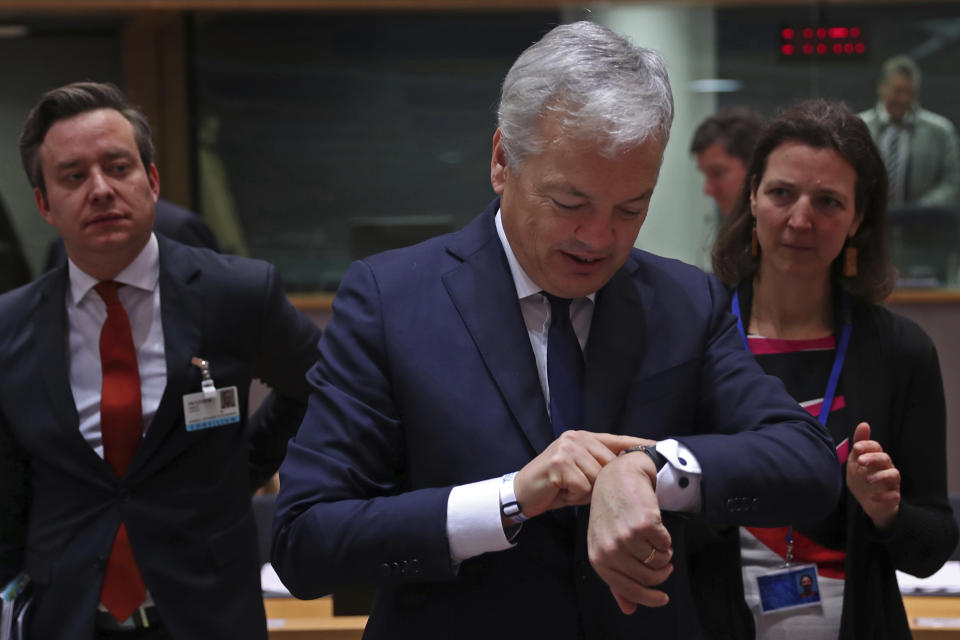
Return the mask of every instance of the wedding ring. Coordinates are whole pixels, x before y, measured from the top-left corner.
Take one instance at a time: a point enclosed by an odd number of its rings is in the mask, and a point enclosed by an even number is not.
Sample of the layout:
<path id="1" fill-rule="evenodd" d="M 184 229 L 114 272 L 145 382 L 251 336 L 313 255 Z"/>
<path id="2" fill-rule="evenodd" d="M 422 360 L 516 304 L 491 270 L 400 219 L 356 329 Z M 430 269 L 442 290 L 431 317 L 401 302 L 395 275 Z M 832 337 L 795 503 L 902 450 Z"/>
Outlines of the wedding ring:
<path id="1" fill-rule="evenodd" d="M 646 559 L 641 562 L 646 565 L 648 563 L 654 558 L 658 550 L 654 547 L 652 547 L 650 553 Z"/>

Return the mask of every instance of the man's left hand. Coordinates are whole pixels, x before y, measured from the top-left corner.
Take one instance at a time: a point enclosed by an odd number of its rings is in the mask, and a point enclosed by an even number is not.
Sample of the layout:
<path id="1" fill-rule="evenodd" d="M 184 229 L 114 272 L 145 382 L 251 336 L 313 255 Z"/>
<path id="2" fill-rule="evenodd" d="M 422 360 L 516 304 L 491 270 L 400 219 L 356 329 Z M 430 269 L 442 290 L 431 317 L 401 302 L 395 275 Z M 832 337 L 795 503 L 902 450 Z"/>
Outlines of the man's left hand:
<path id="1" fill-rule="evenodd" d="M 626 614 L 634 613 L 638 605 L 653 607 L 666 605 L 669 601 L 667 594 L 653 587 L 665 581 L 674 569 L 671 561 L 673 553 L 671 537 L 663 523 L 655 491 L 656 469 L 649 456 L 639 452 L 617 457 L 601 469 L 594 485 L 587 538 L 589 559 L 593 567 L 610 588 L 622 611 Z"/>

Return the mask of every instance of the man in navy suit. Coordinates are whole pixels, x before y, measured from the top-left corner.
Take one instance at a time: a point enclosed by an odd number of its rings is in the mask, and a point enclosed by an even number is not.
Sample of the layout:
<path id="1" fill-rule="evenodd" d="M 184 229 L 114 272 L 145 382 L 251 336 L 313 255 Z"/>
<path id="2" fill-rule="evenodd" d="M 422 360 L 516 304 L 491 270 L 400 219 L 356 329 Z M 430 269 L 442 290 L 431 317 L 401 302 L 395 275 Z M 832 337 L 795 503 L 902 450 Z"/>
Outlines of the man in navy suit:
<path id="1" fill-rule="evenodd" d="M 0 489 L 0 584 L 25 570 L 34 588 L 30 634 L 34 638 L 266 639 L 267 632 L 260 588 L 257 537 L 249 495 L 276 470 L 303 415 L 308 389 L 303 373 L 315 362 L 319 328 L 289 305 L 272 265 L 189 247 L 152 233 L 159 183 L 147 121 L 111 84 L 77 83 L 47 92 L 28 117 L 21 140 L 21 154 L 41 214 L 62 236 L 69 261 L 28 285 L 0 297 Z M 254 415 L 247 419 L 249 384 L 257 376 L 274 389 Z"/>
<path id="2" fill-rule="evenodd" d="M 686 576 L 685 519 L 696 513 L 714 523 L 771 525 L 816 518 L 832 509 L 840 492 L 840 470 L 827 434 L 743 348 L 720 283 L 695 268 L 633 249 L 656 183 L 674 108 L 661 56 L 590 22 L 557 27 L 519 57 L 504 82 L 491 163 L 491 181 L 498 198 L 462 231 L 356 262 L 342 280 L 316 365 L 307 376 L 314 388 L 303 423 L 283 462 L 273 549 L 274 566 L 296 596 L 310 598 L 341 588 L 380 587 L 365 634 L 371 638 L 696 638 L 697 626 Z M 559 343 L 572 329 L 575 358 Z M 554 359 L 574 365 L 558 372 Z"/>

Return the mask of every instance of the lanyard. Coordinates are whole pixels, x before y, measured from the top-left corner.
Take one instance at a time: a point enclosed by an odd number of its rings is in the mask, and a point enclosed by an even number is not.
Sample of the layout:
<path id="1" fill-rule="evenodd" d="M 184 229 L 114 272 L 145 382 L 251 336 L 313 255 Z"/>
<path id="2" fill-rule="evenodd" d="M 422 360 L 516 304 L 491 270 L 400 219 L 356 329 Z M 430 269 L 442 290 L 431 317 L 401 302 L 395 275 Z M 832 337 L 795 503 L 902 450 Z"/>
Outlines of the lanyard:
<path id="1" fill-rule="evenodd" d="M 823 401 L 818 419 L 821 424 L 825 426 L 832 406 L 841 371 L 844 363 L 852 329 L 851 325 L 848 321 L 843 327 L 840 339 L 837 345 L 835 357 L 824 395 Z M 738 330 L 742 338 L 745 348 L 750 351 L 749 345 L 741 316 L 738 291 L 735 290 L 732 299 L 732 311 L 736 318 Z"/>

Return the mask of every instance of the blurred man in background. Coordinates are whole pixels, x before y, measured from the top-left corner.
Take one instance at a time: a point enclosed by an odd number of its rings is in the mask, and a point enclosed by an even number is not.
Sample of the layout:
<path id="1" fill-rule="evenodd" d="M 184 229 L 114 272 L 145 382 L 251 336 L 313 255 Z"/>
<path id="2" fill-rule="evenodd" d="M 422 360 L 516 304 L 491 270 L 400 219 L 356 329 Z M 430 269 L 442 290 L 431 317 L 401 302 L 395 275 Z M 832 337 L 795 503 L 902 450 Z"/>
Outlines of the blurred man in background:
<path id="1" fill-rule="evenodd" d="M 754 146 L 764 121 L 760 113 L 744 108 L 732 108 L 719 111 L 702 122 L 695 132 L 689 151 L 696 156 L 698 168 L 704 175 L 704 193 L 714 199 L 724 219 L 734 211 Z"/>
<path id="2" fill-rule="evenodd" d="M 891 209 L 920 207 L 956 210 L 960 201 L 960 148 L 954 125 L 944 117 L 921 108 L 916 99 L 921 83 L 920 69 L 912 59 L 904 55 L 899 55 L 884 61 L 877 87 L 878 101 L 874 107 L 859 114 L 867 125 L 882 154 L 889 175 L 889 205 Z"/>

